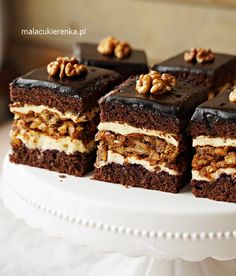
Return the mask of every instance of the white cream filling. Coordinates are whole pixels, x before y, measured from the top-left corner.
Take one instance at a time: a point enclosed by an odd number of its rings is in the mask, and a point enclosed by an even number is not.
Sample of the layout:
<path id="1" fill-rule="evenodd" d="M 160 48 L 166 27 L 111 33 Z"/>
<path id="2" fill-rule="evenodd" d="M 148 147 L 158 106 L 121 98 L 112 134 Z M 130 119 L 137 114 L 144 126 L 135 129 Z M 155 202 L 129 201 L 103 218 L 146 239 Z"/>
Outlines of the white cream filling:
<path id="1" fill-rule="evenodd" d="M 145 160 L 141 160 L 134 157 L 127 157 L 125 158 L 121 155 L 110 150 L 108 150 L 107 155 L 107 161 L 100 161 L 100 162 L 95 164 L 96 167 L 98 168 L 106 165 L 110 163 L 116 163 L 121 165 L 125 165 L 125 163 L 132 164 L 136 164 L 141 165 L 146 169 L 150 171 L 156 171 L 156 172 L 160 171 L 164 171 L 170 174 L 171 175 L 178 175 L 180 174 L 178 171 L 170 169 L 163 165 L 154 166 L 150 164 L 151 163 Z M 158 167 L 158 171 L 157 169 L 156 167 Z"/>
<path id="2" fill-rule="evenodd" d="M 95 113 L 98 112 L 98 108 L 97 107 L 88 113 L 86 113 L 80 116 L 80 114 L 76 114 L 68 111 L 64 113 L 61 112 L 55 108 L 51 108 L 43 105 L 35 106 L 37 105 L 31 105 L 25 104 L 22 106 L 12 106 L 10 107 L 10 111 L 13 113 L 27 114 L 31 112 L 37 113 L 39 114 L 46 110 L 52 113 L 56 114 L 62 119 L 69 119 L 73 121 L 74 123 L 83 122 L 87 121 L 89 117 L 94 117 Z"/>
<path id="3" fill-rule="evenodd" d="M 209 174 L 209 178 L 205 176 L 200 175 L 199 171 L 195 170 L 192 170 L 192 180 L 203 181 L 212 181 L 217 180 L 220 176 L 220 175 L 224 173 L 228 175 L 236 174 L 236 169 L 234 168 L 221 168 L 211 174 Z"/>
<path id="4" fill-rule="evenodd" d="M 98 126 L 98 130 L 101 131 L 111 131 L 115 133 L 123 135 L 136 134 L 141 134 L 145 135 L 154 136 L 164 140 L 168 143 L 169 143 L 177 147 L 179 145 L 179 141 L 176 139 L 176 135 L 168 133 L 164 133 L 163 131 L 151 130 L 147 129 L 139 128 L 134 127 L 127 124 L 126 123 L 122 124 L 118 122 L 101 122 Z"/>
<path id="5" fill-rule="evenodd" d="M 84 153 L 89 152 L 93 149 L 95 148 L 95 141 L 91 141 L 91 142 L 85 145 L 82 141 L 77 139 L 72 139 L 70 136 L 58 138 L 57 139 L 41 133 L 37 132 L 33 130 L 26 130 L 22 129 L 15 135 L 13 134 L 11 135 L 21 140 L 26 147 L 30 149 L 51 150 L 57 150 L 61 152 L 63 151 L 67 154 L 72 154 L 76 152 L 79 152 Z"/>
<path id="6" fill-rule="evenodd" d="M 236 147 L 236 139 L 228 138 L 224 138 L 216 137 L 218 138 L 213 138 L 206 136 L 201 135 L 193 139 L 193 147 L 200 146 L 207 146 L 220 147 L 227 146 Z"/>

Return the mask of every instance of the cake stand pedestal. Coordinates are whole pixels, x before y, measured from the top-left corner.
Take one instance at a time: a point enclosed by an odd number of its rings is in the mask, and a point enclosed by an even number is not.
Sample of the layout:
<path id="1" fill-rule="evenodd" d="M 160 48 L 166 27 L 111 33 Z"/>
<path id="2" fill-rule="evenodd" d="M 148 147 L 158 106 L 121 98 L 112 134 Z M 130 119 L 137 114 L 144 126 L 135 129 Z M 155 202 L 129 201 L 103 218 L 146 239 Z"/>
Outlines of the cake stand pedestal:
<path id="1" fill-rule="evenodd" d="M 6 156 L 1 177 L 2 196 L 5 206 L 11 210 L 17 217 L 24 220 L 33 228 L 40 228 L 50 236 L 63 238 L 74 244 L 88 246 L 96 250 L 109 253 L 115 252 L 120 254 L 107 254 L 104 261 L 106 265 L 107 275 L 138 276 L 143 275 L 147 276 L 156 275 L 167 276 L 171 275 L 180 276 L 199 276 L 203 275 L 212 276 L 236 276 L 236 222 L 236 204 L 211 201 L 207 199 L 197 199 L 191 194 L 189 186 L 177 194 L 173 194 L 136 188 L 125 188 L 124 186 L 91 180 L 91 175 L 81 178 L 70 176 L 63 177 L 57 173 L 21 165 L 10 164 Z M 129 266 L 129 262 L 122 255 L 133 257 L 140 257 L 136 268 Z M 96 275 L 105 275 L 100 265 Z M 114 272 L 123 265 L 123 271 L 119 270 L 119 275 Z"/>

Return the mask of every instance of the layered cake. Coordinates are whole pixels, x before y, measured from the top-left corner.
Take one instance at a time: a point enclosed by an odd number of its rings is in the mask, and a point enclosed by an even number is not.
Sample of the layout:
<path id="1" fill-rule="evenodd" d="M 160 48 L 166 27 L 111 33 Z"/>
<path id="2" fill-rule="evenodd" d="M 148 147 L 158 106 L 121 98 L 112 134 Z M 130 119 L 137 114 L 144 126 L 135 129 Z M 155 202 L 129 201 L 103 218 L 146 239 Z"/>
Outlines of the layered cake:
<path id="1" fill-rule="evenodd" d="M 11 137 L 12 152 L 10 156 L 10 160 L 15 163 L 19 163 L 47 169 L 78 176 L 82 176 L 92 169 L 95 158 L 95 150 L 96 146 L 94 138 L 99 120 L 99 108 L 97 103 L 98 99 L 113 88 L 121 81 L 121 77 L 118 73 L 108 70 L 92 67 L 87 67 L 79 63 L 75 58 L 60 57 L 55 61 L 51 62 L 48 66 L 34 70 L 27 74 L 14 80 L 10 85 L 10 95 L 12 103 L 9 110 L 15 114 Z"/>
<path id="2" fill-rule="evenodd" d="M 185 52 L 181 53 L 158 64 L 154 65 L 153 69 L 159 71 L 163 73 L 169 73 L 175 76 L 178 80 L 182 80 L 197 85 L 199 85 L 210 88 L 212 93 L 216 94 L 222 90 L 225 90 L 225 86 L 230 83 L 236 79 L 236 57 L 232 55 L 223 54 L 219 53 L 214 53 L 208 49 L 198 49 L 194 48 L 189 52 Z"/>
<path id="3" fill-rule="evenodd" d="M 107 37 L 98 44 L 92 43 L 77 43 L 74 47 L 73 53 L 78 59 L 82 63 L 91 66 L 95 66 L 113 70 L 115 70 L 126 78 L 130 76 L 149 72 L 148 71 L 148 64 L 145 52 L 141 50 L 132 49 L 130 45 L 126 42 L 119 41 L 113 37 Z"/>
<path id="4" fill-rule="evenodd" d="M 232 202 L 236 202 L 236 90 L 233 92 L 225 92 L 199 106 L 193 116 L 191 122 L 191 134 L 193 137 L 193 146 L 195 149 L 195 155 L 192 162 L 192 179 L 191 183 L 193 187 L 193 193 L 198 197 L 206 197 L 211 199 Z"/>
<path id="5" fill-rule="evenodd" d="M 207 99 L 207 93 L 204 89 L 179 81 L 176 84 L 176 79 L 172 76 L 168 74 L 161 74 L 152 70 L 149 74 L 141 75 L 138 77 L 132 77 L 128 79 L 114 90 L 102 98 L 99 102 L 101 110 L 101 121 L 98 127 L 99 132 L 97 133 L 96 138 L 99 142 L 95 170 L 94 179 L 150 189 L 176 193 L 184 185 L 189 181 L 187 170 L 191 157 L 189 153 L 191 144 L 186 133 L 186 128 L 196 106 Z"/>

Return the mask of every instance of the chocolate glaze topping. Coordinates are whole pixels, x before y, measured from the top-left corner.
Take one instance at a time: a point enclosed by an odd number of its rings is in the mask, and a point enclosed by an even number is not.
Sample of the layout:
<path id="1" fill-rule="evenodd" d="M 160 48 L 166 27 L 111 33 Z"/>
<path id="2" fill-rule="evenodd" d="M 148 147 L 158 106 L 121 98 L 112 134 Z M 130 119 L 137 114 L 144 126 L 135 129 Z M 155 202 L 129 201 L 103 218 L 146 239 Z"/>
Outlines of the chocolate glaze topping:
<path id="1" fill-rule="evenodd" d="M 109 56 L 101 55 L 97 50 L 97 44 L 89 43 L 77 43 L 74 48 L 73 55 L 82 63 L 91 66 L 95 66 L 109 69 L 114 70 L 125 76 L 144 73 L 148 72 L 148 64 L 146 56 L 144 51 L 140 50 L 134 50 L 133 48 L 131 55 L 123 59 L 119 59 L 114 56 Z"/>
<path id="2" fill-rule="evenodd" d="M 129 105 L 138 109 L 147 109 L 165 115 L 173 115 L 179 118 L 184 118 L 191 114 L 196 106 L 206 100 L 208 96 L 208 91 L 205 89 L 190 85 L 186 83 L 178 81 L 176 86 L 169 92 L 159 95 L 153 95 L 149 93 L 145 95 L 140 94 L 135 91 L 135 82 L 138 77 L 131 77 L 125 82 L 119 86 L 115 92 L 112 92 L 101 99 L 100 101 L 106 101 L 106 103 L 113 102 L 121 103 L 125 105 Z"/>
<path id="3" fill-rule="evenodd" d="M 154 65 L 153 69 L 156 70 L 163 72 L 168 71 L 176 72 L 180 71 L 184 71 L 196 74 L 204 73 L 204 74 L 213 76 L 218 69 L 222 67 L 226 67 L 232 63 L 236 64 L 236 56 L 224 54 L 216 53 L 214 53 L 215 60 L 211 63 L 202 63 L 204 64 L 186 62 L 184 59 L 184 54 L 185 52 L 182 53 L 177 55 L 158 64 Z"/>
<path id="4" fill-rule="evenodd" d="M 10 85 L 15 86 L 22 88 L 29 88 L 27 89 L 35 88 L 48 89 L 59 95 L 74 98 L 83 100 L 84 99 L 96 97 L 96 92 L 106 88 L 108 93 L 110 91 L 106 87 L 113 82 L 116 82 L 121 79 L 118 73 L 113 71 L 100 68 L 92 67 L 88 67 L 88 74 L 84 76 L 79 76 L 72 78 L 65 77 L 65 78 L 54 77 L 50 77 L 47 72 L 46 67 L 42 67 L 34 70 L 14 80 Z"/>
<path id="5" fill-rule="evenodd" d="M 198 107 L 195 112 L 192 118 L 192 121 L 205 121 L 213 123 L 222 120 L 229 120 L 235 122 L 236 118 L 236 103 L 230 102 L 229 99 L 229 95 L 229 91 L 218 95 L 214 98 L 205 102 Z"/>

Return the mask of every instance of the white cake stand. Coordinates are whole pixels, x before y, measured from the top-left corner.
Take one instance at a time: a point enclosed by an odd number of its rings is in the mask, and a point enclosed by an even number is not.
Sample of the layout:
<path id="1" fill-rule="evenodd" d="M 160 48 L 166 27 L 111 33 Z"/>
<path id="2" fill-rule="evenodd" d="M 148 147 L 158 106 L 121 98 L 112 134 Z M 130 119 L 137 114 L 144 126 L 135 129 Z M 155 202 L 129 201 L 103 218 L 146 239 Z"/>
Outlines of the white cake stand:
<path id="1" fill-rule="evenodd" d="M 32 227 L 41 229 L 51 236 L 63 238 L 74 244 L 89 246 L 96 250 L 110 253 L 117 252 L 130 257 L 145 256 L 143 263 L 138 271 L 129 271 L 127 262 L 122 276 L 152 275 L 199 276 L 203 275 L 226 276 L 236 275 L 236 220 L 236 204 L 211 201 L 207 199 L 197 199 L 191 194 L 189 186 L 178 194 L 173 194 L 134 188 L 125 188 L 124 186 L 91 180 L 91 176 L 81 178 L 69 176 L 63 178 L 57 173 L 21 165 L 10 164 L 6 157 L 1 178 L 3 200 L 6 207 L 10 209 L 17 217 L 24 220 Z M 115 267 L 114 262 L 108 262 L 110 275 L 116 275 L 111 272 Z M 118 258 L 117 263 L 123 261 Z M 140 271 L 145 271 L 144 275 Z"/>

